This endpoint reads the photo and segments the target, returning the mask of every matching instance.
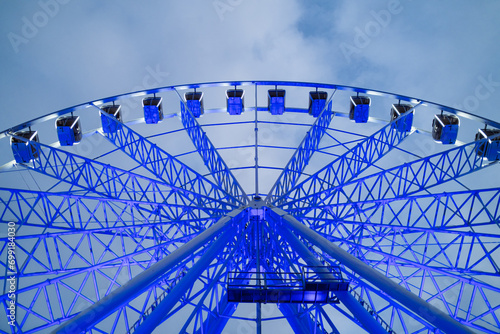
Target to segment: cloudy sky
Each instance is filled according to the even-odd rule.
[[[178,2],[174,1],[105,1],[49,0],[17,2],[3,0],[1,4],[2,19],[0,25],[1,82],[0,123],[2,130],[26,120],[80,103],[141,88],[206,81],[263,79],[312,81],[360,86],[400,93],[466,109],[495,118],[496,102],[500,96],[500,69],[498,65],[500,26],[498,16],[500,5],[499,1],[414,1],[406,0],[374,1],[266,1],[234,0]]]
[[[500,122],[500,114],[497,104],[500,99],[500,34],[500,1],[422,1],[400,0],[369,1],[243,0],[150,1],[95,1],[61,0],[15,1],[1,0],[0,41],[0,131],[51,112],[88,101],[141,89],[187,83],[234,80],[291,80],[339,84],[371,88],[415,97],[460,108]],[[5,153],[6,145],[0,147],[0,152]]]

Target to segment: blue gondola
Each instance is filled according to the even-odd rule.
[[[232,89],[226,91],[227,105],[227,110],[230,115],[240,115],[244,110],[244,91],[240,89]]]
[[[318,117],[325,107],[326,106],[326,102],[328,95],[326,92],[322,91],[313,91],[309,93],[309,114],[313,116],[314,117]]]
[[[350,107],[349,118],[357,123],[365,123],[368,121],[369,113],[369,109],[371,102],[370,98],[365,96],[352,96],[350,99]]]
[[[38,146],[29,143],[29,141],[34,142],[39,142],[37,131],[21,131],[14,133],[14,135],[10,140],[11,146],[16,163],[27,163],[33,159],[37,159],[39,157]]]
[[[56,127],[59,141],[61,146],[72,146],[72,145],[80,142],[82,138],[82,133],[81,124],[79,116],[61,116],[56,121]]]
[[[121,107],[120,105],[109,105],[101,107],[101,119],[103,131],[105,133],[114,133],[121,129],[122,116],[120,111]],[[110,119],[102,113],[105,113],[110,116],[116,119],[120,124]]]
[[[273,115],[282,115],[285,111],[285,94],[286,94],[285,90],[281,89],[270,89],[272,90],[268,90],[268,108],[269,112]]]
[[[403,114],[407,112],[413,108],[413,106],[409,104],[403,104],[399,103],[397,104],[393,104],[391,110],[391,121],[392,121],[398,118]],[[396,121],[395,123],[395,127],[398,131],[403,132],[407,132],[411,131],[413,119],[413,111],[408,115],[406,116],[404,120]]]
[[[457,137],[460,123],[459,118],[455,115],[435,115],[432,124],[432,135],[433,139],[444,144],[455,144]]]
[[[489,161],[493,161],[500,160],[500,130],[496,129],[479,129],[478,133],[474,136],[476,141],[482,139],[489,138],[487,141],[481,144],[476,147],[476,151],[478,155],[489,160]],[[490,137],[497,136],[494,138],[490,138]]]
[[[163,114],[162,105],[162,97],[148,97],[143,99],[143,105],[145,122],[148,124],[156,124],[164,118]]]
[[[204,114],[203,94],[202,92],[198,92],[194,91],[196,92],[186,92],[184,95],[185,100],[187,105],[187,108],[192,112],[193,116],[197,118]]]

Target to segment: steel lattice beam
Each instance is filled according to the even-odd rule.
[[[102,133],[109,141],[142,166],[167,184],[176,187],[211,198],[227,201],[234,205],[244,204],[216,184],[187,166],[170,154],[125,125],[120,123],[120,131],[112,132]],[[119,123],[119,121],[103,112],[103,114],[112,122]]]
[[[271,189],[266,200],[272,203],[275,198],[279,198],[293,188],[305,168],[308,164],[311,157],[318,148],[320,142],[328,127],[334,115],[331,110],[333,102],[329,101],[312,126],[307,132],[304,138]],[[333,94],[331,94],[330,101],[333,96]]]
[[[500,188],[491,188],[463,191],[449,192],[436,194],[414,195],[402,198],[390,198],[384,199],[342,203],[331,205],[321,205],[316,208],[317,212],[310,216],[326,220],[359,221],[384,224],[386,226],[397,226],[409,228],[416,227],[424,227],[440,229],[441,231],[475,226],[488,225],[500,221]]]
[[[194,144],[208,169],[216,181],[222,188],[226,192],[230,194],[240,202],[245,204],[248,202],[248,198],[245,192],[229,169],[225,162],[220,156],[218,152],[194,117],[180,95],[181,117],[183,126]]]
[[[473,172],[493,164],[477,155],[476,151],[479,146],[485,143],[487,139],[483,139],[405,164],[356,180],[325,190],[310,188],[301,188],[294,194],[294,198],[284,205],[292,215],[304,215],[319,205],[333,205],[348,202],[359,202],[389,198],[406,196]]]
[[[147,206],[144,202],[122,199],[105,198],[61,193],[52,193],[4,188],[0,188],[0,221],[14,221],[18,224],[58,229],[82,231],[82,229],[99,227],[104,228],[118,228],[122,226],[140,226],[149,222],[162,223],[203,220],[211,220],[226,213],[226,210],[214,209],[204,209],[194,206],[180,204],[152,203]],[[190,227],[196,228],[196,224]]]
[[[269,203],[280,206],[286,203],[289,198],[294,199],[298,195],[312,190],[315,193],[319,193],[343,184],[351,180],[372,165],[404,140],[411,133],[404,131],[397,131],[396,129],[401,122],[405,122],[406,119],[420,103],[406,113],[390,123],[372,135],[359,142],[356,146],[337,158],[317,172],[310,176],[294,188],[294,184],[279,190],[274,195],[271,191],[268,197]]]
[[[432,305],[424,301],[386,277],[382,274],[350,254],[332,243],[312,230],[301,224],[294,217],[279,209],[275,208],[271,210],[283,219],[283,223],[287,228],[297,232],[300,235],[349,268],[405,306],[427,321],[445,332],[464,333],[472,333],[472,331]]]
[[[182,296],[191,288],[202,273],[210,264],[222,250],[234,235],[237,229],[227,229],[212,243],[207,251],[193,266],[174,288],[170,292],[152,311],[139,326],[134,333],[140,334],[143,333],[145,334],[150,333],[161,323],[163,319],[171,310]]]
[[[23,163],[23,166],[70,184],[74,187],[79,187],[106,197],[139,201],[147,203],[162,203],[192,205],[201,209],[205,207],[230,210],[232,206],[227,203],[182,189],[124,170],[39,143],[29,141],[29,145],[39,152],[39,158],[32,160],[32,165]]]
[[[156,263],[147,270],[136,276],[132,280],[101,299],[91,307],[80,313],[73,319],[58,327],[53,333],[68,333],[79,332],[90,328],[110,314],[118,307],[124,304],[161,279],[162,275],[175,266],[181,261],[191,255],[193,251],[201,247],[218,235],[231,227],[236,217],[242,214],[243,209],[237,209],[222,218],[216,223],[193,239],[173,252],[168,256]]]

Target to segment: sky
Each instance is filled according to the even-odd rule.
[[[495,117],[495,102],[500,96],[500,68],[498,64],[500,24],[498,18],[500,4],[496,1],[414,1],[406,0],[374,1],[265,1],[234,0],[177,2],[171,1],[109,1],[41,0],[26,2],[1,1],[2,19],[0,23],[0,71],[1,75],[0,126],[3,130],[24,121],[67,107],[91,100],[139,89],[186,83],[229,80],[297,80],[351,85],[388,91],[421,98]]]
[[[500,99],[499,39],[500,35],[500,1],[422,1],[400,0],[374,1],[239,0],[177,1],[109,1],[47,0],[19,2],[0,0],[0,92],[0,131],[51,112],[88,101],[142,89],[188,83],[235,80],[283,80],[330,83],[376,89],[424,99],[462,109],[500,122],[497,103]],[[10,154],[3,142],[0,154]]]

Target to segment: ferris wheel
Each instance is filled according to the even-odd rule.
[[[498,333],[500,329],[500,169],[500,123],[459,109],[415,98],[369,89],[320,83],[256,81],[187,84],[164,87],[119,95],[74,106],[24,123],[0,133],[3,153],[0,170],[0,205],[2,293],[1,333],[201,333],[350,333]]]

